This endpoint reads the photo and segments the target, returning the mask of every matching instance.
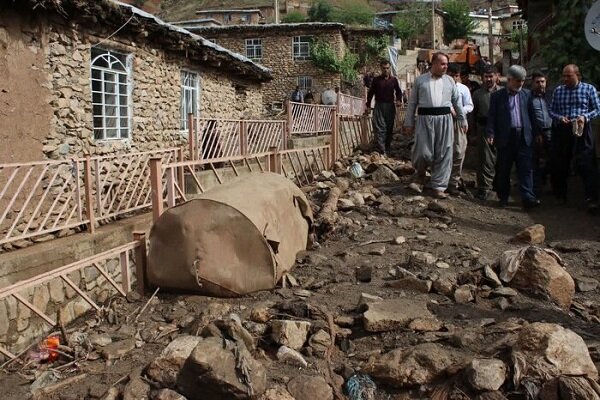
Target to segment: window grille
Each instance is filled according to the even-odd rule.
[[[246,47],[246,57],[254,61],[261,61],[262,57],[262,39],[246,39],[245,43]]]
[[[310,57],[310,46],[312,42],[312,36],[295,36],[293,39],[293,56],[294,60],[308,60]]]
[[[181,71],[181,93],[180,110],[181,130],[187,133],[189,129],[188,122],[188,114],[191,113],[196,117],[198,114],[199,82],[198,74],[187,71]]]

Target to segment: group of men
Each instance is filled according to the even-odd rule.
[[[578,67],[572,64],[565,66],[562,74],[563,84],[556,88],[550,99],[546,92],[546,77],[538,71],[531,74],[531,91],[523,87],[527,74],[523,67],[514,64],[508,69],[506,87],[499,86],[499,75],[493,66],[487,65],[482,69],[482,86],[477,88],[456,65],[449,65],[447,54],[440,52],[433,55],[430,71],[416,78],[409,98],[404,125],[405,134],[414,136],[412,160],[416,173],[410,188],[418,192],[429,191],[433,197],[443,199],[464,189],[461,174],[467,147],[468,120],[475,124],[478,144],[477,198],[488,201],[492,192],[496,193],[501,207],[507,207],[510,195],[512,166],[516,165],[521,200],[524,210],[539,206],[546,178],[549,173],[553,193],[560,203],[566,203],[568,194],[567,183],[573,161],[577,175],[582,177],[586,201],[590,211],[598,211],[598,176],[591,120],[600,115],[600,103],[596,89],[592,85],[582,82]],[[380,153],[389,151],[393,125],[394,101],[402,98],[397,79],[389,75],[389,63],[382,62],[382,75],[375,78],[369,91],[367,108],[374,95],[376,102],[373,119],[373,125]],[[431,178],[427,181],[426,174],[429,169]]]

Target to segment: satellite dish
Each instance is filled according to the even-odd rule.
[[[335,105],[337,102],[337,94],[334,90],[328,89],[323,92],[321,96],[322,103],[325,105]]]
[[[586,38],[591,47],[595,49],[600,51],[600,1],[596,1],[587,13],[584,26]]]

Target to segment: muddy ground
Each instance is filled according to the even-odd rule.
[[[600,301],[597,290],[576,293],[570,310],[563,310],[546,299],[534,298],[522,293],[504,300],[485,296],[479,282],[472,301],[459,305],[452,295],[447,296],[437,293],[420,294],[385,286],[397,273],[393,268],[401,266],[423,279],[435,280],[440,276],[451,276],[469,282],[469,276],[484,265],[493,265],[503,251],[523,246],[508,242],[519,230],[536,223],[545,225],[546,239],[544,245],[554,248],[566,263],[568,272],[574,277],[596,277],[600,264],[600,217],[586,214],[581,194],[575,189],[570,203],[565,206],[554,205],[551,198],[544,195],[542,207],[530,212],[523,212],[516,201],[504,209],[497,208],[494,202],[481,203],[468,194],[442,201],[449,206],[446,210],[434,212],[428,209],[431,198],[417,196],[404,188],[409,176],[403,176],[400,181],[381,184],[365,179],[352,184],[356,190],[371,185],[382,192],[364,204],[338,212],[341,217],[335,230],[318,239],[315,248],[299,255],[293,274],[299,283],[299,287],[275,289],[236,299],[221,299],[159,293],[138,318],[139,311],[149,298],[112,298],[104,315],[91,315],[66,328],[71,336],[107,333],[122,338],[136,337],[136,347],[119,358],[107,362],[100,347],[89,348],[53,364],[20,366],[17,362],[5,367],[0,376],[4,399],[25,399],[31,397],[30,386],[41,371],[55,370],[60,379],[86,374],[73,384],[38,398],[61,399],[105,398],[111,386],[122,392],[133,376],[140,376],[153,390],[160,388],[145,373],[145,368],[178,335],[199,333],[208,322],[232,313],[238,314],[259,345],[254,357],[267,368],[268,388],[285,388],[289,381],[299,375],[327,375],[328,364],[326,359],[306,348],[301,351],[309,366],[301,368],[278,361],[275,355],[278,348],[269,338],[268,330],[264,335],[256,334],[268,326],[247,326],[252,309],[266,305],[273,318],[313,321],[312,331],[327,324],[310,315],[301,315],[310,304],[325,309],[337,321],[346,316],[344,337],[338,338],[330,361],[335,373],[345,379],[364,368],[370,358],[397,348],[407,348],[421,343],[432,342],[480,356],[504,359],[510,366],[509,353],[494,345],[509,333],[506,326],[538,321],[557,323],[578,333],[585,341],[595,363],[600,363]],[[366,332],[357,305],[362,292],[386,299],[427,297],[427,307],[441,323],[439,327],[422,331],[404,327],[381,333]],[[430,398],[433,387],[453,378],[447,377],[423,386],[396,388],[377,381],[376,399]],[[410,254],[414,251],[428,252],[450,267],[410,263]],[[526,399],[525,391],[515,389],[508,378],[501,390],[507,398]],[[329,190],[315,188],[310,194],[316,212]],[[357,267],[372,266],[371,282],[358,282],[356,273]],[[475,394],[462,390],[463,398],[474,398]],[[407,239],[403,244],[394,242],[400,235]],[[467,172],[466,182],[473,182],[473,173]]]

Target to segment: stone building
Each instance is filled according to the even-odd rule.
[[[260,116],[262,100],[261,85],[272,77],[268,69],[185,30],[163,22],[155,17],[132,6],[110,0],[87,1],[79,0],[25,0],[17,2],[3,2],[0,6],[0,89],[0,139],[5,146],[0,146],[0,162],[32,161],[45,157],[53,159],[78,156],[149,150],[185,144],[186,114],[189,110],[209,117],[227,117]]]
[[[250,24],[254,25],[265,22],[265,19],[260,9],[212,9],[210,10],[200,10],[196,11],[197,18],[208,19],[212,19],[223,25],[231,25]]]
[[[297,85],[302,91],[312,90],[318,103],[322,91],[342,86],[342,74],[325,71],[319,68],[311,61],[311,46],[316,41],[323,41],[330,44],[337,57],[342,58],[352,42],[353,48],[361,48],[356,42],[370,36],[378,36],[387,34],[381,29],[350,29],[339,23],[295,23],[289,24],[242,25],[225,27],[207,27],[192,30],[208,38],[215,38],[218,44],[244,55],[271,70],[274,78],[263,85],[263,98],[266,109],[278,110]]]

